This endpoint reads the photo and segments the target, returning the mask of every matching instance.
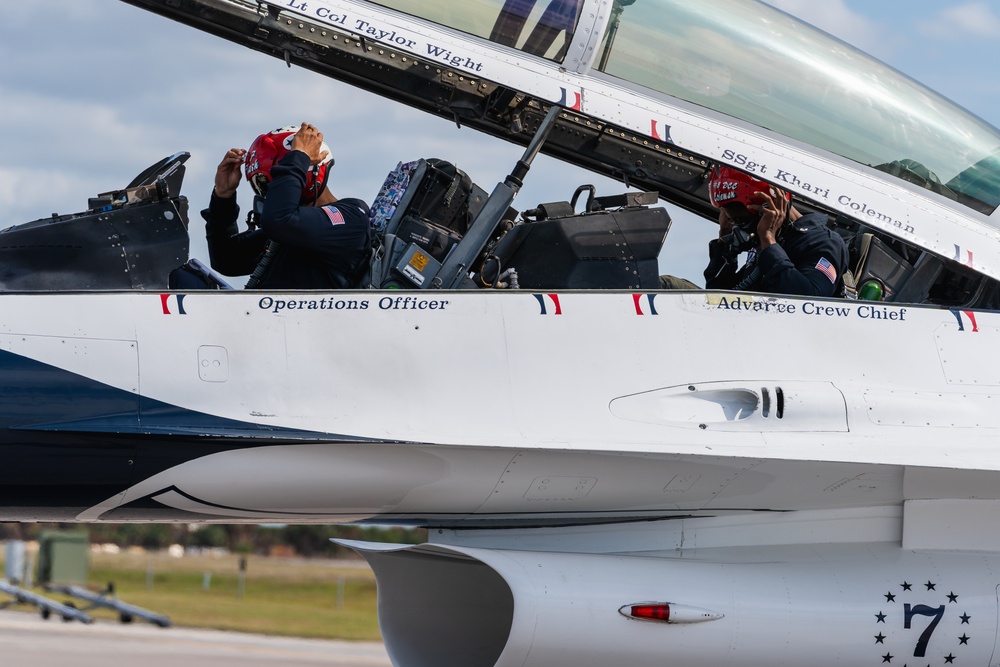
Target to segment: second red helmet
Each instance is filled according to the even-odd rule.
[[[708,184],[710,201],[714,207],[719,208],[729,204],[738,203],[744,206],[759,205],[762,201],[755,193],[766,192],[772,187],[769,183],[755,178],[744,172],[726,166],[715,166],[712,171]],[[785,192],[786,199],[790,196]]]
[[[271,170],[278,161],[291,150],[292,139],[300,126],[286,126],[258,136],[252,143],[248,150],[244,166],[246,178],[257,195],[264,196],[271,181]],[[333,161],[329,148],[324,141],[321,151],[327,151],[327,156],[323,161],[309,169],[301,197],[302,201],[315,200],[323,190],[329,177]]]

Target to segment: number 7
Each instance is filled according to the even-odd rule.
[[[925,657],[927,646],[934,631],[944,614],[945,609],[944,605],[934,608],[924,605],[916,605],[911,608],[911,604],[907,603],[904,606],[904,629],[910,629],[912,617],[916,615],[933,617],[934,618],[921,634],[917,642],[914,653],[914,657]]]

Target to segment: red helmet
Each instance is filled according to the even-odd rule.
[[[292,139],[300,126],[286,126],[258,136],[253,142],[248,150],[244,166],[247,180],[257,195],[264,196],[271,179],[271,169],[283,156],[290,152]],[[315,200],[323,190],[326,185],[333,162],[328,146],[324,141],[320,151],[327,151],[327,157],[307,172],[306,183],[302,193],[302,201]]]
[[[729,204],[738,203],[744,206],[758,205],[762,202],[756,193],[769,191],[772,186],[766,182],[755,178],[741,171],[725,166],[715,166],[712,171],[708,185],[710,201],[717,209]],[[786,199],[790,198],[788,193],[784,193]]]

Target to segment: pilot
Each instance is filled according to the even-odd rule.
[[[710,201],[719,211],[719,237],[709,243],[710,262],[704,273],[707,289],[725,289],[820,297],[844,296],[843,276],[848,267],[849,253],[845,241],[827,225],[827,216],[819,213],[803,214],[790,204],[790,196],[781,190],[738,170],[718,166],[713,169],[709,182]],[[749,254],[743,268],[737,269],[738,257],[743,251]]]
[[[201,213],[206,221],[206,235],[212,268],[227,276],[251,275],[246,288],[275,289],[340,289],[353,287],[366,270],[371,242],[368,205],[360,199],[336,199],[327,186],[333,160],[320,132],[312,125],[305,123],[296,127],[284,127],[258,136],[248,150],[231,148],[219,164],[209,207]],[[254,209],[247,218],[248,229],[240,233],[237,223],[239,212],[235,194],[241,180],[241,166],[245,167],[246,177],[255,193]]]

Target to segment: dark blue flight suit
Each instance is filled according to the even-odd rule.
[[[725,244],[717,239],[710,242],[710,263],[705,272],[706,289],[732,289],[789,295],[827,297],[844,295],[843,276],[849,265],[849,252],[846,242],[826,224],[827,216],[816,213],[802,215],[794,222],[786,222],[779,231],[778,243],[755,255],[744,267],[737,271],[735,258],[724,257]]]
[[[303,151],[291,151],[272,168],[272,178],[260,217],[261,228],[251,231],[238,232],[239,207],[235,196],[229,199],[218,198],[213,192],[208,209],[201,212],[206,223],[206,235],[212,268],[227,276],[250,275],[259,264],[269,240],[277,242],[271,261],[256,287],[260,289],[341,289],[352,287],[365,268],[371,244],[368,205],[360,199],[341,199],[325,207],[299,206],[310,163],[308,157]]]

